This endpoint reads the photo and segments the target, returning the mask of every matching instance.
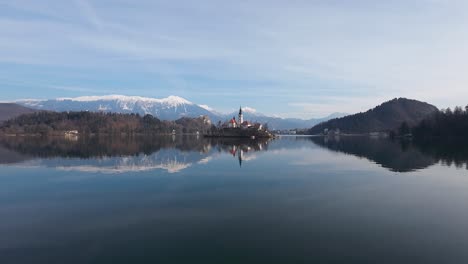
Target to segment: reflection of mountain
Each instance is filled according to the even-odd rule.
[[[10,164],[22,162],[28,160],[32,158],[28,155],[26,155],[16,152],[16,151],[0,147],[0,164]]]
[[[245,161],[254,160],[261,151],[299,151],[313,147],[313,143],[331,150],[366,158],[392,171],[405,172],[425,168],[438,162],[449,164],[454,164],[458,167],[466,166],[468,162],[468,149],[466,145],[431,142],[424,144],[420,142],[408,143],[395,142],[385,139],[374,139],[367,137],[347,137],[335,138],[313,137],[282,137],[278,140],[260,139],[215,138],[209,139],[193,136],[182,137],[169,136],[165,137],[137,137],[133,138],[107,137],[85,139],[78,137],[76,141],[71,141],[64,138],[26,138],[22,137],[0,138],[0,164],[10,164],[21,163],[21,166],[44,166],[66,171],[74,171],[108,173],[117,173],[162,170],[172,173],[179,172],[191,166],[207,164],[221,154],[230,155],[242,166]]]
[[[96,172],[109,174],[116,173],[120,173],[146,171],[161,169],[171,173],[179,172],[189,167],[193,164],[204,158],[208,153],[198,152],[183,152],[172,149],[164,149],[149,155],[145,154],[141,155],[118,157],[107,157],[99,159],[68,159],[60,160],[60,164],[57,166],[57,160],[42,160],[42,164],[49,167],[55,167],[60,170],[69,171]]]
[[[393,142],[386,139],[376,139],[362,136],[364,137],[341,137],[337,138],[315,137],[309,138],[316,144],[332,150],[354,155],[359,157],[363,157],[375,162],[383,167],[392,170],[390,171],[405,172],[425,168],[436,163],[436,159],[426,154],[424,154],[417,148],[407,143]]]
[[[178,172],[195,164],[207,164],[217,152],[224,152],[231,153],[232,148],[240,152],[239,161],[244,153],[266,149],[266,141],[253,140],[219,139],[206,139],[198,137],[170,137],[142,137],[132,138],[98,137],[87,139],[78,138],[75,142],[61,138],[10,138],[1,140],[0,155],[0,164],[24,163],[26,166],[31,159],[30,164],[51,167],[66,171],[75,171],[109,173],[118,173],[144,171],[159,169],[165,170],[170,173]]]

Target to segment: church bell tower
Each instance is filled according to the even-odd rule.
[[[240,106],[238,118],[239,122],[239,127],[243,122],[243,116],[242,109]]]

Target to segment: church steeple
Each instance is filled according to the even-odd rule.
[[[238,118],[239,124],[240,126],[243,122],[243,114],[242,109],[240,106]]]

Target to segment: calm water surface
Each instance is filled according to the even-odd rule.
[[[193,137],[163,137],[165,138],[35,139],[13,138],[0,141],[0,263],[287,263],[468,263],[468,175],[466,150],[453,150],[391,141],[383,139],[357,138],[286,137],[269,141],[210,140]]]

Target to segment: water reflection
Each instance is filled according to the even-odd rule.
[[[255,159],[255,155],[254,152],[263,151],[268,151],[268,145],[269,139],[256,139],[258,140],[240,139],[227,138],[225,139],[219,139],[216,141],[211,141],[211,143],[215,143],[222,151],[230,153],[233,157],[237,157],[240,167],[242,167],[242,162]]]
[[[4,138],[0,140],[0,164],[12,164],[19,163],[25,166],[44,166],[66,171],[98,172],[107,174],[155,170],[161,169],[173,174],[184,170],[195,164],[206,164],[219,155],[231,155],[241,167],[245,161],[254,160],[258,154],[270,150],[287,149],[291,151],[297,150],[306,146],[310,148],[317,146],[330,150],[367,159],[391,171],[400,172],[408,172],[426,168],[439,162],[445,165],[454,165],[459,168],[468,166],[468,147],[460,147],[459,142],[455,147],[450,144],[433,142],[429,143],[406,141],[396,141],[367,137],[285,137],[271,141],[267,139],[260,139],[254,140],[248,139],[220,138],[208,139],[197,136],[169,136],[165,137],[96,137],[88,138],[34,138],[20,137]]]
[[[445,160],[459,165],[466,161],[466,150],[452,151],[437,144],[429,145],[413,142],[402,142],[368,138],[344,137],[331,140],[318,137],[285,137],[269,141],[221,139],[170,136],[162,138],[98,138],[67,140],[55,138],[11,138],[0,142],[0,263],[305,263],[381,263],[384,258],[384,263],[468,263],[468,227],[468,181],[466,171],[432,164]]]
[[[172,135],[165,137],[145,137],[117,138],[109,137],[77,138],[73,140],[66,138],[29,138],[25,137],[4,139],[0,141],[0,164],[7,164],[22,163],[23,165],[52,167],[64,171],[73,171],[111,173],[120,173],[155,170],[161,169],[171,173],[179,172],[195,164],[207,164],[214,156],[224,153],[233,155],[238,161],[241,167],[243,161],[255,159],[254,152],[268,150],[268,139],[259,139],[255,140],[245,139],[207,139],[196,136],[177,137]]]
[[[468,149],[460,146],[460,142],[453,144],[447,144],[447,142],[422,142],[407,140],[394,140],[362,136],[349,137],[309,137],[316,144],[331,150],[352,155],[370,160],[392,171],[401,172],[409,172],[426,168],[432,165],[440,162],[446,165],[450,165],[454,164],[459,168],[464,166],[468,168]]]

